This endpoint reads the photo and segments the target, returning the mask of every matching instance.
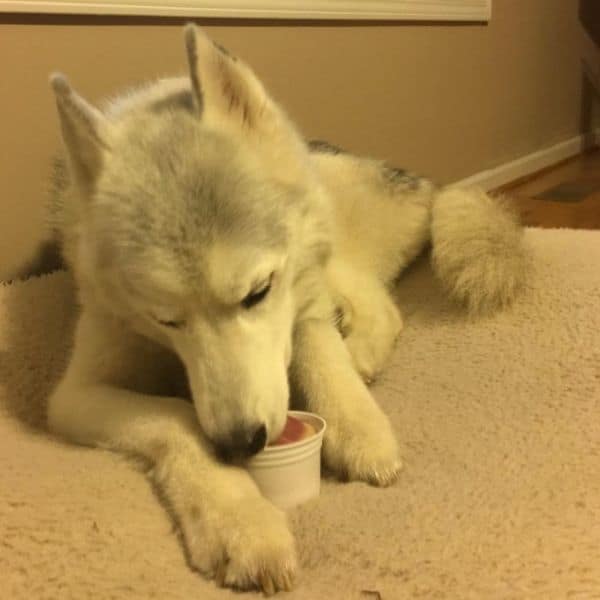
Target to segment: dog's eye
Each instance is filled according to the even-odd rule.
[[[249,293],[242,301],[242,306],[247,309],[249,309],[263,301],[271,289],[272,279],[273,276],[271,275],[268,280],[263,287],[256,291]]]

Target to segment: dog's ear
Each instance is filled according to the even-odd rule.
[[[192,87],[197,105],[206,119],[229,119],[251,129],[259,127],[263,119],[267,118],[272,107],[270,100],[261,83],[249,67],[211,40],[193,24],[185,26],[185,40]]]
[[[52,74],[50,82],[55,94],[62,132],[64,141],[77,183],[88,193],[92,191],[97,178],[99,174],[107,151],[110,126],[105,116],[76,93],[62,74]]]

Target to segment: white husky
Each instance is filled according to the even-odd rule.
[[[284,425],[289,399],[328,420],[323,462],[342,477],[384,486],[393,482],[401,466],[394,433],[365,385],[382,367],[402,326],[401,316],[388,291],[399,274],[431,240],[434,267],[442,283],[472,310],[495,308],[512,300],[525,276],[527,259],[520,228],[512,214],[481,192],[437,188],[428,181],[370,160],[351,156],[323,143],[307,144],[248,67],[189,25],[185,31],[189,77],[162,80],[124,95],[97,110],[75,93],[61,74],[52,77],[68,159],[57,184],[52,211],[64,258],[78,284],[81,308],[69,367],[48,402],[49,429],[78,443],[99,446],[143,457],[152,465],[151,475],[178,520],[191,566],[223,585],[272,591],[291,589],[297,567],[293,540],[284,514],[262,497],[240,462],[279,436]]]

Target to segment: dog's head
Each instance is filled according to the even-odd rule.
[[[277,436],[284,426],[288,401],[287,368],[291,359],[292,333],[295,312],[293,285],[302,262],[299,247],[307,248],[302,233],[317,192],[304,142],[249,68],[212,43],[204,34],[189,25],[185,32],[190,78],[159,83],[100,112],[75,93],[61,75],[52,77],[73,183],[72,201],[79,203],[78,276],[80,286],[110,311],[133,324],[137,331],[173,348],[185,364],[199,421],[207,436],[227,455],[251,455]],[[313,250],[323,259],[327,253],[326,243],[312,241]]]

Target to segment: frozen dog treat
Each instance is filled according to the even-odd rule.
[[[315,428],[310,424],[290,415],[287,419],[285,427],[282,433],[277,440],[270,445],[281,445],[293,443],[314,435],[316,432]]]
[[[278,507],[285,510],[318,496],[320,489],[320,481],[321,447],[326,424],[321,417],[313,413],[298,411],[289,411],[285,427],[279,438],[249,460],[248,467],[249,472],[263,495]]]

